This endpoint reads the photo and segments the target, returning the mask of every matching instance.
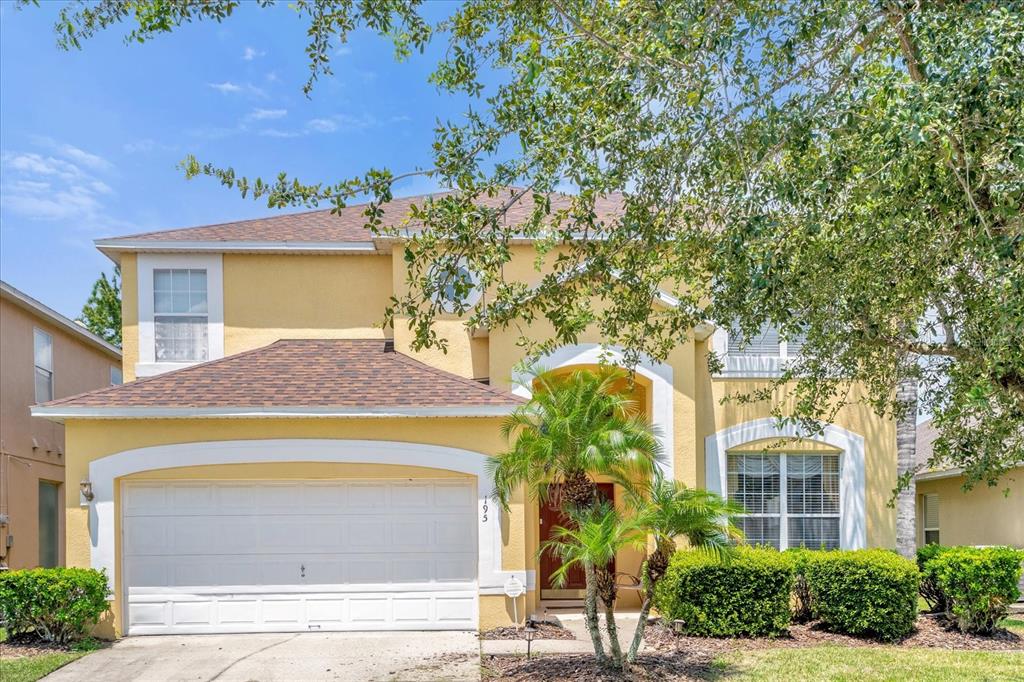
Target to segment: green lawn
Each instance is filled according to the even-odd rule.
[[[14,659],[0,659],[0,679],[4,682],[32,682],[89,653],[84,651],[73,651],[71,652],[59,652]]]
[[[90,641],[79,650],[64,652],[57,652],[14,659],[0,659],[0,682],[33,682],[83,656],[96,648]],[[6,642],[7,634],[4,629],[0,627],[0,643]]]
[[[716,660],[713,679],[722,680],[840,681],[873,682],[913,680],[917,682],[944,681],[954,680],[958,682],[988,680],[997,681],[1024,680],[1024,652],[1005,652],[949,651],[933,649],[899,649],[891,647],[856,647],[821,646],[801,649],[779,649],[735,652]]]

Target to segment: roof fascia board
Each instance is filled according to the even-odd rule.
[[[116,238],[94,240],[95,247],[103,251],[209,251],[213,252],[240,251],[302,252],[307,251],[346,252],[377,252],[374,241],[358,242],[306,242],[284,241],[198,241],[125,239]]]
[[[515,410],[516,404],[503,405],[399,408],[290,407],[217,407],[213,408],[161,407],[87,407],[35,406],[31,408],[31,415],[59,422],[65,419],[150,419],[173,418],[404,418],[427,417],[483,417],[506,416]]]

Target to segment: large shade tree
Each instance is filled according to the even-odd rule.
[[[574,340],[590,325],[631,353],[663,357],[701,321],[735,325],[749,335],[768,321],[790,335],[806,333],[804,355],[779,381],[793,381],[794,400],[778,416],[814,425],[850,401],[865,400],[883,415],[901,411],[895,387],[917,381],[923,409],[933,412],[940,435],[934,457],[964,469],[968,483],[995,483],[1006,470],[1024,460],[1024,268],[1021,208],[1024,194],[1024,10],[1022,1],[872,0],[749,1],[468,0],[432,24],[407,0],[291,0],[290,6],[309,21],[309,91],[329,69],[331,45],[361,26],[394,40],[400,57],[434,40],[448,43],[432,79],[440,88],[474,98],[464,117],[437,125],[433,168],[417,170],[456,190],[416,208],[427,230],[405,247],[411,285],[386,311],[390,322],[411,325],[421,346],[441,342],[430,322],[449,306],[436,295],[462,264],[494,290],[486,306],[465,306],[468,286],[451,286],[473,325],[548,318],[556,330],[548,344]],[[368,194],[367,224],[381,230],[379,208],[405,169],[371,169],[363,176],[324,183],[281,176],[266,182],[189,158],[183,163],[188,176],[205,174],[275,207],[338,204]],[[59,44],[71,48],[111,24],[129,23],[128,40],[145,41],[190,21],[229,20],[234,0],[168,3],[106,0],[67,6],[57,26]],[[561,243],[555,269],[533,290],[504,276],[511,238],[526,234],[543,252]],[[533,199],[532,219],[514,225],[503,218],[521,197]],[[568,186],[576,191],[569,204],[548,202],[547,193]],[[659,287],[680,301],[671,310],[653,303]],[[611,217],[596,209],[621,192],[621,209]],[[849,392],[850,378],[864,383],[865,396]],[[771,386],[744,399],[766,398]],[[481,196],[500,199],[480,208]]]

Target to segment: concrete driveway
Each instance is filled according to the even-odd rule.
[[[167,636],[147,636],[127,638],[76,661],[44,678],[48,681],[149,681],[258,682],[321,680],[423,681],[428,680],[479,681],[479,643],[475,632],[396,632],[392,633],[321,633]]]

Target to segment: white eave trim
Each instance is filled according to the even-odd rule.
[[[950,468],[952,469],[926,471],[916,474],[915,479],[917,481],[924,481],[935,480],[958,477],[963,474],[963,470],[960,468]]]
[[[113,238],[95,240],[94,245],[109,256],[111,252],[261,252],[291,253],[312,252],[343,253],[377,253],[377,248],[373,241],[357,242],[255,241],[199,241],[132,239]]]
[[[392,408],[376,407],[216,407],[212,408],[164,407],[91,407],[35,406],[31,408],[31,415],[59,422],[66,419],[174,419],[197,418],[405,418],[428,417],[491,417],[506,416],[514,410],[516,405],[506,405]]]

